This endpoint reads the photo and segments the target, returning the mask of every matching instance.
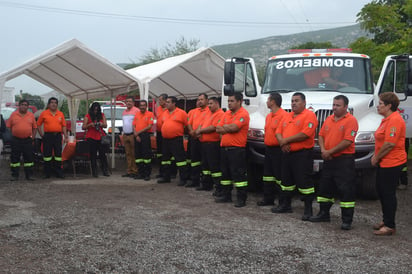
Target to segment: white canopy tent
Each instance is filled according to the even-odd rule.
[[[159,61],[127,70],[127,72],[139,80],[139,85],[142,96],[141,98],[148,99],[149,95],[156,97],[163,93],[180,98],[189,99],[197,98],[199,93],[206,93],[210,96],[220,96],[223,82],[224,58],[210,48],[201,48],[193,52],[172,57]]]
[[[6,82],[24,74],[53,89],[65,95],[68,101],[70,115],[72,128],[72,132],[75,132],[76,118],[80,102],[80,99],[91,99],[100,97],[111,96],[112,99],[116,94],[126,93],[130,90],[139,88],[138,80],[118,66],[112,63],[87,47],[76,39],[74,39],[64,43],[17,67],[6,72],[0,74],[0,102],[2,96],[4,87]],[[114,153],[112,153],[112,165],[114,168]],[[111,151],[114,152],[114,146]]]

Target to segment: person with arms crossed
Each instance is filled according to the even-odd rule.
[[[19,177],[20,163],[20,158],[23,154],[24,165],[24,169],[26,180],[33,181],[33,172],[32,170],[34,165],[33,148],[33,142],[36,134],[37,126],[33,112],[28,111],[29,102],[24,99],[19,101],[19,108],[11,114],[10,118],[7,121],[7,127],[10,128],[12,135],[10,164],[12,176],[11,181],[17,181]]]
[[[126,177],[135,178],[138,172],[137,167],[135,161],[135,139],[133,131],[133,121],[135,117],[139,110],[134,104],[134,97],[130,96],[126,98],[126,108],[122,114],[123,126],[123,130],[122,134],[126,157],[127,165],[127,173],[121,176]]]
[[[58,105],[58,98],[52,97],[48,99],[47,109],[41,113],[37,122],[38,130],[39,134],[42,138],[43,146],[43,152],[44,168],[45,178],[50,178],[51,172],[54,170],[58,178],[64,178],[62,166],[62,132],[64,136],[64,142],[67,143],[68,139],[66,124],[65,118],[63,113],[57,109]],[[52,164],[53,154],[54,156],[54,162],[52,166]],[[43,131],[41,128],[43,124]]]
[[[339,95],[333,98],[333,114],[326,119],[320,131],[318,140],[321,151],[321,155],[323,160],[323,167],[319,184],[319,190],[317,195],[317,199],[320,209],[318,215],[310,217],[309,221],[314,222],[330,222],[330,209],[334,202],[335,188],[340,198],[341,215],[342,221],[341,229],[350,231],[353,218],[355,205],[356,187],[356,179],[354,155],[355,151],[355,139],[358,128],[358,123],[355,117],[348,113],[348,107],[349,101],[347,97],[343,95]]]
[[[406,127],[405,122],[397,110],[399,104],[399,100],[395,93],[391,92],[386,92],[379,95],[379,104],[377,107],[378,113],[384,117],[375,133],[375,152],[371,160],[371,164],[377,167],[376,176],[376,186],[381,205],[383,216],[383,220],[374,226],[374,234],[380,236],[391,235],[395,234],[396,229],[395,218],[397,205],[396,190],[403,165],[406,163],[407,159],[405,148]]]
[[[242,93],[235,93],[228,97],[228,104],[229,110],[225,112],[221,120],[216,127],[216,132],[222,135],[221,142],[221,168],[222,176],[221,181],[222,195],[216,197],[215,202],[222,203],[231,202],[232,183],[236,188],[237,200],[234,207],[243,207],[246,205],[248,180],[247,182],[246,151],[247,133],[248,133],[250,117],[246,109],[242,107],[243,97]]]
[[[304,202],[304,213],[301,220],[308,221],[312,214],[312,203],[315,193],[314,185],[310,177],[313,166],[312,152],[314,145],[315,134],[318,123],[316,116],[312,111],[306,109],[306,99],[303,93],[297,92],[293,94],[291,102],[292,112],[285,116],[281,126],[277,127],[276,136],[282,151],[281,182],[282,196],[280,206],[271,209],[273,213],[285,213],[292,212],[291,203],[293,192],[297,187],[302,199]]]
[[[137,113],[134,119],[133,124],[133,130],[135,138],[135,161],[138,167],[138,175],[134,179],[143,179],[149,182],[152,169],[151,166],[152,152],[150,135],[154,120],[154,116],[152,112],[148,111],[147,108],[148,104],[146,100],[139,100],[139,108],[140,112]]]

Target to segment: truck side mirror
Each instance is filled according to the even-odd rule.
[[[226,96],[230,96],[234,94],[234,85],[232,84],[226,84],[224,87],[223,92],[224,90],[224,95]]]
[[[231,60],[225,62],[224,71],[224,84],[227,85],[232,85],[234,84],[235,76],[235,63]]]

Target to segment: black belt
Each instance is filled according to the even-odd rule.
[[[13,136],[14,139],[19,140],[26,140],[33,139],[31,137],[19,138],[20,137]]]
[[[133,133],[124,133],[124,135],[128,136],[133,135]]]
[[[227,151],[233,150],[236,149],[246,149],[243,147],[229,146],[231,147],[223,147],[221,148]]]
[[[61,132],[46,132],[43,134],[47,135],[45,134],[50,135],[56,135],[54,136],[58,135],[61,135]]]

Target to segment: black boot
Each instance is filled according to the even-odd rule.
[[[312,205],[313,199],[314,198],[305,197],[304,202],[304,213],[301,219],[304,221],[309,221],[310,217],[312,217],[313,213]]]
[[[51,161],[44,161],[44,178],[46,179],[50,178],[52,169],[51,165]]]
[[[237,200],[234,206],[239,208],[242,207],[246,206],[247,193],[246,188],[247,187],[238,187],[237,190]]]
[[[33,172],[31,167],[26,167],[24,171],[25,171],[25,174],[26,180],[31,181],[35,181],[35,179],[33,177]]]
[[[288,195],[282,194],[282,195],[279,201],[279,206],[277,207],[273,207],[271,210],[272,213],[290,213],[292,212],[291,203],[291,197]]]
[[[97,166],[97,164],[95,160],[94,161],[92,160],[91,162],[92,176],[96,178],[98,177]]]
[[[342,218],[342,222],[341,229],[344,230],[349,230],[352,228],[351,226],[353,218],[354,213],[354,209],[353,207],[351,208],[341,208]]]
[[[11,173],[12,177],[11,177],[10,181],[18,181],[19,177],[19,171],[20,167],[12,167],[11,169]]]
[[[216,196],[215,201],[217,203],[227,203],[232,202],[231,193],[231,186],[222,186],[221,194],[220,196]]]
[[[332,203],[326,202],[323,202],[319,203],[319,209],[320,207],[319,213],[315,216],[310,217],[309,220],[311,222],[330,222],[330,209],[332,205]]]
[[[108,177],[109,175],[110,177],[109,169],[108,171],[108,166],[107,159],[102,159],[101,162],[102,169],[103,175]]]
[[[263,187],[264,187],[263,199],[262,201],[258,201],[257,204],[259,206],[263,206],[274,205],[275,193],[275,182],[265,182]]]

